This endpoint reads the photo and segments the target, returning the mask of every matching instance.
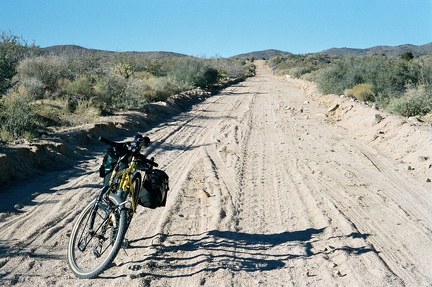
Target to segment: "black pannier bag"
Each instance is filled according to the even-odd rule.
[[[141,189],[139,193],[139,204],[145,207],[152,208],[152,209],[166,205],[167,194],[169,189],[169,178],[167,174],[161,170],[156,169],[148,171],[147,173]]]

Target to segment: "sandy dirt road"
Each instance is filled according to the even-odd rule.
[[[195,105],[193,109],[145,132],[154,142],[148,151],[170,176],[171,189],[166,207],[153,210],[140,207],[126,235],[131,244],[130,248],[120,251],[113,266],[95,280],[77,280],[68,269],[66,258],[68,235],[79,212],[93,198],[100,181],[96,172],[100,164],[103,147],[98,148],[98,157],[86,156],[74,169],[48,174],[29,184],[24,184],[7,191],[16,193],[33,191],[34,199],[20,208],[21,212],[2,216],[0,223],[0,286],[301,286],[432,286],[432,194],[430,184],[419,180],[404,170],[384,152],[356,139],[344,129],[328,120],[325,108],[306,97],[305,93],[290,82],[274,76],[262,61],[257,61],[257,75]]]

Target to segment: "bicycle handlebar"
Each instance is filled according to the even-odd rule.
[[[116,147],[122,144],[123,143],[114,142],[105,138],[101,136],[99,137],[99,141],[100,141],[104,143],[113,147]]]
[[[158,167],[158,165],[155,161],[154,163],[154,157],[150,158],[150,160],[146,159],[147,163],[153,166],[154,167]]]
[[[99,137],[99,141],[100,141],[112,147],[117,148],[123,148],[123,147],[128,144],[126,143],[115,142],[101,136]],[[154,158],[153,156],[150,160],[145,157],[146,156],[139,154],[141,155],[140,159],[143,160],[144,160],[144,162],[154,167],[158,167],[158,165],[155,161],[154,163]]]

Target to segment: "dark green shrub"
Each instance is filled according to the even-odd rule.
[[[81,75],[72,81],[65,79],[63,85],[64,85],[63,89],[67,94],[72,95],[80,96],[88,98],[92,96],[93,94],[93,86],[95,82],[95,81],[91,75],[86,74],[82,75]]]
[[[119,108],[123,108],[122,101],[127,85],[127,79],[121,76],[109,73],[97,79],[94,87],[95,91],[96,102],[99,104],[102,109],[113,110]]]
[[[0,96],[13,86],[12,78],[16,75],[16,68],[20,60],[24,58],[25,56],[30,54],[32,50],[36,50],[36,46],[30,46],[21,38],[5,32],[1,32],[0,39]]]
[[[431,87],[426,87],[422,85],[414,88],[410,87],[404,95],[399,98],[395,98],[389,103],[388,110],[392,112],[403,116],[408,117],[419,115],[424,115],[432,111],[432,94]]]
[[[21,95],[18,91],[14,91],[3,97],[0,101],[0,124],[3,134],[10,134],[13,138],[17,138],[21,136],[25,133],[30,133],[34,132],[37,125],[37,116],[33,109],[32,104],[33,99],[25,95]]]
[[[324,69],[319,73],[316,80],[321,91],[325,93],[330,93],[341,94],[345,89],[349,89],[358,84],[369,83],[373,86],[373,94],[388,97],[399,97],[405,90],[406,84],[417,84],[419,77],[419,68],[417,64],[405,61],[399,58],[378,55],[372,56],[349,56],[334,62]]]
[[[202,82],[198,84],[201,87],[206,87],[214,84],[218,82],[220,76],[218,70],[214,68],[210,67],[207,67],[205,70],[201,80]]]
[[[414,57],[413,53],[411,52],[406,52],[400,55],[401,59],[408,61],[412,60]]]
[[[168,74],[175,79],[180,82],[184,82],[190,84],[195,87],[200,87],[204,88],[208,86],[216,83],[219,79],[219,73],[217,69],[212,67],[207,64],[205,60],[201,59],[191,58],[183,59],[175,63],[171,72]]]
[[[130,79],[127,83],[126,88],[124,92],[124,99],[122,103],[122,109],[139,109],[143,107],[143,106],[151,101],[150,99],[155,98],[156,93],[145,80],[135,79]]]
[[[292,54],[285,55],[280,55],[272,57],[268,60],[268,64],[277,75],[283,75],[287,74],[295,78],[299,78],[304,75],[309,74],[318,70],[322,68],[334,59],[327,55],[321,54],[302,54],[298,55]]]

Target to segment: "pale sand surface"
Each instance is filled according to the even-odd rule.
[[[24,203],[19,212],[3,216],[0,222],[0,286],[7,286],[222,286],[432,286],[432,184],[426,180],[432,178],[430,164],[432,155],[430,126],[384,113],[345,98],[318,95],[313,83],[273,76],[263,61],[257,61],[257,75],[228,88],[196,105],[189,111],[153,128],[146,133],[154,142],[149,151],[170,177],[171,188],[166,208],[151,210],[140,207],[126,235],[132,245],[125,252],[121,250],[113,266],[96,279],[80,280],[73,276],[66,263],[67,236],[80,211],[94,196],[101,181],[96,172],[101,162],[101,156],[83,158],[76,168],[40,176],[30,185],[20,185],[7,191],[11,193],[26,192],[30,189],[37,193],[30,204]],[[337,102],[340,107],[330,114],[327,109]],[[374,121],[377,113],[383,118],[380,122]]]

